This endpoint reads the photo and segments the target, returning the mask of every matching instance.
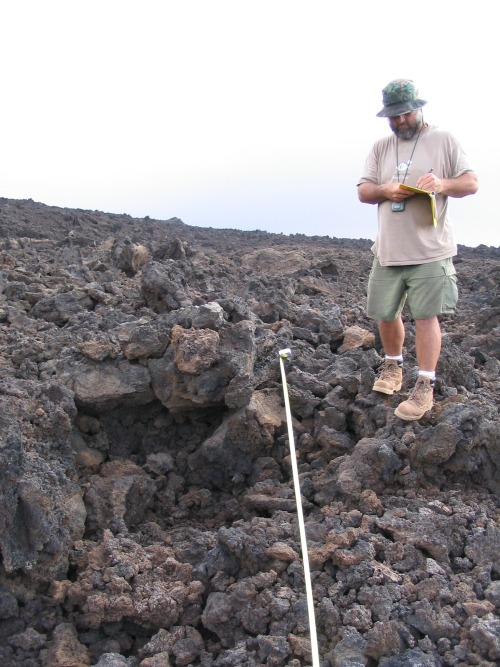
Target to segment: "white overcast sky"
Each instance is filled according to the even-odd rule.
[[[177,216],[189,225],[352,238],[375,238],[376,208],[358,203],[355,185],[372,142],[390,131],[386,120],[375,116],[382,106],[381,89],[394,77],[412,77],[427,103],[424,118],[453,132],[469,156],[481,180],[478,194],[450,203],[458,243],[499,245],[498,160],[500,144],[496,120],[500,106],[498,26],[490,1],[441,0],[430,4],[373,1],[277,0],[20,0],[2,3],[0,11],[2,75],[0,197],[31,199],[45,204],[165,219]]]

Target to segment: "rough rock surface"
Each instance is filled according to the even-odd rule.
[[[382,352],[375,326],[365,315],[365,288],[371,262],[370,241],[192,228],[177,219],[158,221],[0,199],[0,664],[4,667],[299,667],[310,663],[309,627],[278,351],[286,347],[293,351],[286,367],[307,533],[321,667],[492,666],[500,663],[500,445],[498,413],[500,378],[500,248],[461,248],[456,263],[462,296],[455,317],[443,319],[443,347],[434,407],[420,422],[404,423],[392,414],[400,397],[372,393],[371,387]],[[407,321],[403,397],[415,380],[414,329]]]

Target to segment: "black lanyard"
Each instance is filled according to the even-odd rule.
[[[409,168],[411,164],[412,158],[421,133],[421,128],[416,139],[409,159],[407,163],[406,171],[402,182],[405,183],[408,173]],[[399,169],[398,146],[398,137],[396,137],[396,169],[397,173],[398,183],[400,182],[399,173]]]

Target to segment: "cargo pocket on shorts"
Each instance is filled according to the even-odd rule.
[[[453,313],[455,309],[458,299],[458,288],[455,268],[451,260],[449,266],[443,266],[444,278],[443,300],[442,307],[442,313]]]

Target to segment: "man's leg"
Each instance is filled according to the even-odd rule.
[[[437,316],[428,318],[415,320],[416,334],[416,353],[419,370],[418,380],[408,399],[400,404],[395,411],[395,415],[404,420],[411,421],[420,419],[433,405],[433,388],[435,376],[435,372],[441,349],[441,329]]]
[[[379,370],[379,374],[373,386],[373,390],[385,394],[391,395],[396,391],[400,391],[402,384],[402,363],[403,365],[402,353],[405,334],[404,325],[400,314],[395,320],[389,321],[379,321],[379,331],[381,340],[385,354],[385,359]]]
[[[394,321],[379,321],[379,331],[382,344],[386,355],[391,356],[400,356],[402,353],[405,334],[404,325],[400,314]]]
[[[441,330],[439,321],[437,315],[430,318],[415,320],[416,336],[416,354],[418,366],[420,371],[435,372],[441,349]]]
[[[385,358],[378,371],[378,375],[372,388],[374,391],[389,395],[401,389],[402,383],[402,369],[403,361],[402,354],[405,332],[401,314],[406,298],[406,289],[402,267],[384,267],[374,258],[369,280],[367,294],[367,315],[378,322],[380,337],[385,354]]]

